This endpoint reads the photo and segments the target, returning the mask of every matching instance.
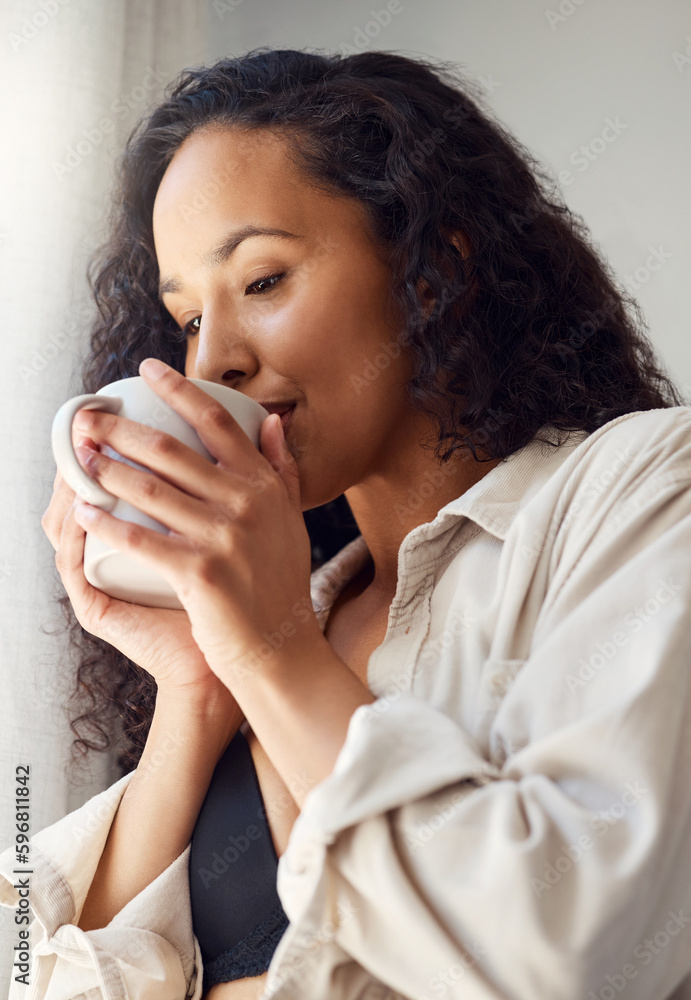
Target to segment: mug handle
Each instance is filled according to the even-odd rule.
[[[57,467],[64,479],[81,499],[106,511],[111,511],[119,498],[102,488],[99,483],[90,477],[78,461],[72,443],[72,422],[77,411],[82,408],[100,410],[116,414],[120,412],[123,402],[123,397],[94,394],[84,394],[71,398],[59,408],[53,420],[51,432],[51,444]]]

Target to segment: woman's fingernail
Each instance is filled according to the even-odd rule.
[[[80,523],[85,522],[89,522],[96,519],[100,513],[99,509],[86,503],[81,502],[74,507],[74,518]]]
[[[77,446],[75,450],[75,454],[82,465],[93,475],[102,467],[102,456],[92,449],[87,447]]]
[[[165,374],[168,366],[159,360],[154,358],[147,358],[140,363],[139,370],[140,374],[152,380],[156,380]]]
[[[97,418],[93,410],[80,409],[75,415],[73,422],[73,425],[76,429],[87,430],[93,427],[94,423]]]

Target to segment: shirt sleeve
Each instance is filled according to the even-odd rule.
[[[630,495],[604,499],[598,514],[577,518],[544,554],[552,569],[526,660],[510,662],[513,681],[501,699],[489,732],[490,760],[457,721],[407,691],[356,709],[332,773],[308,793],[279,864],[277,888],[287,914],[314,941],[329,938],[382,983],[418,1000],[449,996],[473,1000],[566,1000],[617,995],[625,987],[627,1000],[668,997],[691,968],[691,488],[688,461],[636,485]]]
[[[12,848],[0,855],[0,904],[15,908],[19,905],[21,884],[27,887],[30,907],[30,969],[23,979],[19,967],[14,968],[8,1000],[69,1000],[86,996],[108,1000],[122,1000],[126,997],[149,1000],[198,1000],[202,991],[200,952],[191,927],[188,866],[189,846],[175,861],[116,914],[106,927],[85,931],[76,926],[121,799],[134,771],[91,799],[85,805],[31,837],[28,866],[17,864]],[[26,867],[31,874],[16,871]]]

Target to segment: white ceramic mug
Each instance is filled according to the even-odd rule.
[[[72,420],[79,409],[96,409],[118,414],[128,419],[160,430],[174,437],[211,462],[215,461],[192,426],[151,389],[142,376],[136,376],[112,382],[94,393],[76,396],[64,403],[54,417],[51,434],[53,455],[61,475],[80,498],[109,512],[119,519],[136,523],[167,535],[169,529],[122,499],[108,492],[86,472],[77,459],[72,443]],[[176,609],[183,608],[173,588],[158,574],[86,531],[84,551],[84,575],[89,583],[110,596],[143,606]],[[261,424],[269,414],[262,405],[237,390],[209,381],[191,378],[192,382],[225,407],[258,449]],[[102,444],[102,452],[135,468],[152,471]]]

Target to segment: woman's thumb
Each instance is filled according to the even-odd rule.
[[[298,467],[294,457],[288,448],[285,439],[280,415],[272,414],[263,421],[260,431],[260,448],[262,453],[274,470],[279,474],[287,489],[290,497],[297,509],[301,509],[300,502],[300,484]]]

